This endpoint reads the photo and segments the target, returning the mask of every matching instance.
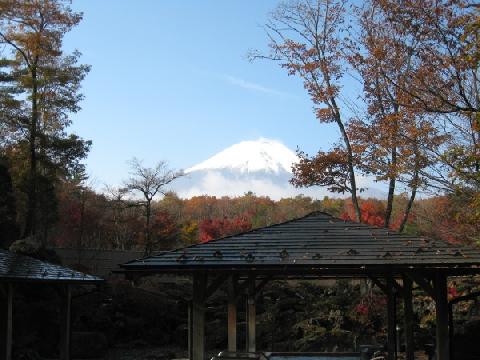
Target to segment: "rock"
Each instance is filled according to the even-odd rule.
[[[39,252],[41,248],[41,244],[33,237],[28,237],[23,239],[14,241],[11,245],[10,244],[9,250],[16,253],[33,256]]]
[[[53,263],[60,264],[60,260],[54,250],[48,249],[42,246],[39,240],[33,236],[18,240],[17,240],[12,243],[9,248],[10,251],[19,254],[33,257],[43,261],[47,261]]]

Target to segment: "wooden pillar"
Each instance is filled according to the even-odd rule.
[[[450,356],[449,350],[448,309],[447,276],[441,272],[437,272],[435,276],[435,296],[436,318],[436,360],[449,360]]]
[[[237,276],[232,276],[228,283],[228,307],[227,311],[228,321],[228,352],[237,352],[237,283],[238,279]]]
[[[393,281],[394,281],[392,277],[387,277],[386,285],[387,301],[387,360],[395,360],[396,344],[396,319],[395,298]]]
[[[247,320],[246,329],[247,333],[246,334],[246,352],[256,352],[256,316],[255,293],[255,278],[251,278],[253,279],[249,279],[250,282],[248,286],[247,296],[246,311],[246,322]]]
[[[69,285],[65,285],[62,292],[62,300],[60,315],[60,341],[60,360],[71,360],[71,301],[72,297],[71,292],[71,288]]]
[[[0,324],[1,328],[0,333],[0,350],[1,354],[0,359],[12,360],[13,329],[13,304],[14,288],[12,283],[6,283],[3,289],[4,291],[2,298],[0,311]]]
[[[207,278],[205,274],[196,274],[193,279],[193,289],[192,312],[193,319],[192,326],[192,357],[190,360],[205,360],[205,295]]]
[[[450,359],[454,359],[454,327],[453,318],[454,320],[453,311],[453,305],[450,301],[448,305],[449,312],[448,310],[449,330],[449,345]]]
[[[187,318],[188,324],[187,323],[188,339],[188,359],[193,359],[193,345],[192,341],[193,337],[193,308],[192,301],[189,301],[187,310],[188,314]]]
[[[403,289],[404,311],[404,316],[405,320],[404,324],[405,330],[405,360],[414,360],[414,323],[412,287],[412,280],[407,276],[403,276]]]

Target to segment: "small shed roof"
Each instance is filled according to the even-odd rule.
[[[4,250],[0,250],[0,282],[10,282],[14,281],[33,282],[48,282],[81,283],[94,283],[103,281],[103,279],[64,267],[36,259],[31,257],[18,254]]]
[[[446,242],[422,237],[406,235],[387,229],[340,219],[323,212],[315,212],[301,218],[236,235],[131,261],[120,266],[127,272],[161,273],[229,270],[237,272],[250,271],[270,273],[303,274],[344,275],[357,276],[361,274],[369,274],[390,272],[394,273],[412,269],[438,270],[445,269],[450,274],[461,274],[480,273],[480,249],[450,244]]]

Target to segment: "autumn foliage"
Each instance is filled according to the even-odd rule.
[[[202,242],[207,242],[213,239],[216,239],[235,234],[248,231],[252,228],[251,216],[245,215],[243,216],[239,216],[229,219],[225,217],[222,219],[207,219],[202,221],[199,226],[200,230],[200,235],[199,240]]]
[[[361,201],[360,205],[361,215],[361,222],[371,225],[381,227],[384,225],[385,203],[379,200],[368,199]],[[340,218],[346,220],[350,220],[354,219],[353,208],[350,201],[347,201],[345,212],[340,215]]]

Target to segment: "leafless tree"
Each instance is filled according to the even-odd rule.
[[[165,194],[164,187],[176,179],[184,175],[183,171],[176,171],[169,168],[167,162],[163,161],[158,162],[153,168],[143,166],[143,162],[134,157],[129,163],[131,170],[130,174],[131,176],[125,183],[125,187],[131,192],[140,194],[143,198],[135,203],[144,209],[145,224],[144,229],[145,255],[151,254],[153,247],[151,240],[151,230],[152,202],[155,197],[161,194]]]

